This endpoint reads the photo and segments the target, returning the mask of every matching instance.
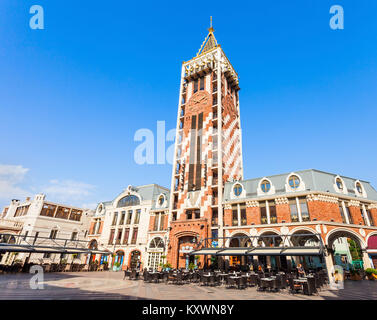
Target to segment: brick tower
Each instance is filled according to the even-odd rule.
[[[225,182],[243,179],[242,146],[239,105],[239,85],[238,76],[214,36],[214,30],[211,25],[209,32],[196,56],[182,65],[177,122],[177,127],[171,187],[169,230],[169,242],[167,254],[167,260],[175,267],[186,267],[191,262],[196,262],[188,254],[201,239],[212,237],[223,236],[223,211],[222,202],[223,190]]]

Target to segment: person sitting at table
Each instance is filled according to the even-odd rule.
[[[301,277],[305,277],[305,272],[301,264],[298,264],[297,268],[298,276]]]

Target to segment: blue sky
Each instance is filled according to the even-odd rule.
[[[193,57],[207,34],[209,16],[213,16],[214,34],[240,76],[240,100],[245,178],[259,177],[309,168],[313,168],[367,180],[377,187],[376,159],[377,79],[377,1],[320,0],[259,1],[204,3],[190,9],[185,2],[137,1],[1,0],[0,8],[0,206],[7,204],[11,198],[20,198],[40,192],[46,192],[48,199],[69,204],[91,206],[100,201],[112,199],[130,184],[137,185],[157,183],[170,188],[171,165],[137,165],[134,160],[134,151],[139,142],[134,142],[134,133],[142,127],[156,132],[157,120],[166,121],[167,130],[175,128],[181,63]],[[333,30],[329,28],[330,7],[336,4],[343,5],[345,16],[344,30]],[[45,30],[29,29],[30,8],[34,3],[44,7]]]

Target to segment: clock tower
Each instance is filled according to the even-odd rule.
[[[187,267],[190,262],[197,263],[189,253],[201,239],[223,237],[223,210],[222,201],[224,182],[235,181],[243,179],[242,146],[239,105],[239,83],[237,74],[214,36],[214,30],[211,25],[208,34],[195,57],[182,64],[174,158],[172,175],[169,217],[169,240],[167,259],[174,267]],[[200,262],[205,263],[203,256]]]

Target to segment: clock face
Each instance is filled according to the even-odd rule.
[[[209,94],[204,91],[200,91],[196,93],[190,98],[190,99],[187,105],[187,113],[195,114],[202,110],[204,106],[206,106],[209,102]]]

